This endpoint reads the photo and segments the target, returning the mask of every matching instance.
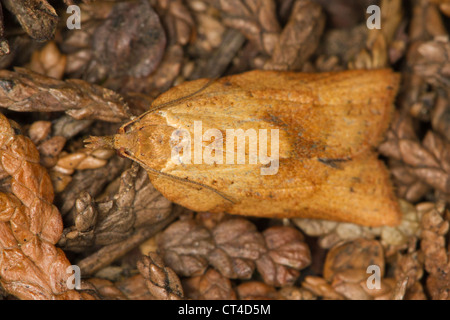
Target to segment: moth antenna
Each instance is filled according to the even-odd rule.
[[[204,90],[208,87],[220,77],[215,77],[210,79],[209,80],[209,81],[199,89],[188,95],[169,101],[157,106],[155,106],[151,108],[142,114],[132,120],[125,125],[127,125],[135,121],[140,119],[146,115],[153,112],[172,106],[180,102],[181,101],[191,98]]]
[[[85,143],[85,147],[91,149],[115,149],[114,146],[114,137],[112,136],[90,136],[90,137],[84,140],[83,142]]]
[[[170,107],[170,106],[180,102],[181,101],[188,99],[198,94],[204,90],[208,87],[219,78],[217,77],[213,77],[215,78],[212,78],[204,85],[199,89],[190,94],[186,95],[186,96],[175,99],[176,100],[169,101],[158,106],[149,109],[146,113],[148,112],[148,113],[156,111],[165,108]]]
[[[209,186],[198,182],[188,180],[187,178],[182,178],[166,173],[160,171],[152,168],[148,166],[144,163],[138,159],[133,156],[129,155],[128,153],[124,152],[124,156],[138,163],[148,171],[158,175],[161,175],[179,182],[188,183],[196,185],[209,190],[217,194],[226,200],[232,203],[233,204],[236,202],[225,194],[212,187]]]

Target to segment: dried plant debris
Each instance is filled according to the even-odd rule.
[[[443,219],[445,214],[449,215],[444,204],[440,203],[435,204],[431,203],[422,203],[419,208],[423,211],[422,226],[422,233],[420,245],[424,256],[424,262],[425,270],[430,274],[427,278],[426,285],[432,299],[450,300],[450,258],[446,241],[446,237],[449,230],[449,221]]]
[[[277,286],[293,284],[300,274],[300,270],[308,266],[312,260],[308,247],[304,242],[303,236],[296,229],[288,227],[273,227],[266,230],[261,234],[256,229],[254,225],[247,220],[239,218],[226,218],[210,230],[192,219],[182,220],[173,224],[158,237],[158,247],[166,264],[172,268],[180,275],[189,276],[203,274],[210,264],[225,277],[233,279],[250,279],[256,268],[267,284]]]
[[[364,48],[355,56],[353,61],[350,61],[349,66],[350,68],[363,69],[374,69],[386,67],[390,63],[389,59],[393,57],[396,61],[402,53],[397,53],[398,48],[394,47],[399,42],[394,42],[394,38],[402,20],[403,11],[402,2],[401,0],[382,0],[380,5],[381,19],[383,22],[383,27],[370,29],[366,28],[368,35],[366,41],[366,48]]]
[[[379,236],[382,245],[386,248],[389,246],[394,246],[398,248],[406,248],[411,240],[419,237],[420,233],[421,213],[411,204],[405,201],[400,201],[401,208],[403,213],[401,223],[395,227],[384,226],[375,228],[362,226],[350,223],[344,223],[325,220],[301,219],[293,219],[292,221],[303,231],[309,236],[319,237],[319,244],[324,248],[330,248],[342,241],[346,241],[360,238],[373,239]]]
[[[320,6],[308,0],[296,1],[293,6],[289,20],[279,36],[278,40],[274,47],[271,57],[264,65],[264,69],[269,70],[299,70],[303,65],[311,56],[317,48],[325,25],[325,18]]]
[[[55,42],[50,40],[42,49],[33,52],[28,68],[33,71],[53,78],[61,80],[64,74],[65,69],[67,60],[65,55],[60,52]]]
[[[182,299],[184,295],[180,280],[173,270],[165,266],[162,260],[158,255],[152,253],[148,256],[144,256],[142,260],[138,262],[137,266],[142,275],[144,276],[149,292],[153,295],[155,299],[174,300]]]
[[[68,250],[81,251],[92,246],[113,244],[124,240],[133,233],[135,229],[143,226],[155,224],[166,219],[172,211],[172,206],[150,183],[146,172],[135,165],[121,174],[119,188],[113,196],[109,196],[103,201],[94,201],[90,194],[85,191],[81,192],[75,203],[74,226],[65,228],[59,245]]]
[[[323,280],[312,278],[305,279],[304,287],[325,298],[338,299],[340,298],[362,300],[373,299],[390,299],[392,295],[396,283],[394,279],[384,278],[385,261],[382,246],[378,241],[374,240],[357,239],[353,241],[339,244],[332,248],[327,255],[325,262],[323,273]],[[380,278],[379,288],[369,286],[369,276],[371,272],[367,273],[368,266],[375,266],[380,273]]]
[[[77,119],[97,119],[106,121],[117,122],[124,121],[129,117],[128,108],[122,97],[113,91],[91,84],[81,80],[74,79],[63,81],[44,76],[22,68],[16,68],[15,71],[0,70],[0,106],[7,109],[16,111],[25,112],[40,111],[41,112],[64,111],[71,116]]]
[[[402,300],[449,299],[450,281],[449,231],[450,211],[450,47],[448,28],[450,5],[448,0],[333,0],[204,0],[94,1],[2,0],[0,7],[0,153],[0,299],[52,299],[159,300],[163,299],[322,300],[385,299]],[[208,212],[194,212],[172,203],[153,187],[146,170],[108,149],[87,149],[82,142],[88,137],[114,135],[120,125],[147,111],[158,96],[185,81],[234,75],[250,70],[299,71],[312,73],[387,68],[399,74],[401,82],[388,132],[377,148],[392,180],[402,216],[398,226],[366,227],[357,224],[313,219],[284,219],[264,218],[264,207],[255,218]],[[380,6],[381,29],[367,28],[369,5]],[[66,23],[71,16],[68,5],[77,5],[81,11],[81,29],[69,29]],[[74,264],[81,268],[81,289],[70,289],[68,267]],[[254,85],[244,93],[253,94]]]
[[[61,217],[58,210],[52,203],[54,195],[50,179],[46,171],[39,163],[39,154],[31,140],[22,135],[14,133],[20,129],[12,126],[4,116],[0,114],[0,152],[2,168],[12,177],[11,184],[12,194],[1,193],[1,213],[0,233],[1,249],[0,282],[6,291],[22,299],[77,299],[90,297],[68,288],[67,283],[69,274],[65,271],[70,265],[63,251],[55,246],[61,235],[63,227]]]
[[[428,131],[422,141],[419,140],[412,126],[412,121],[406,116],[400,116],[393,122],[390,133],[388,131],[387,140],[378,148],[383,155],[390,157],[403,163],[403,170],[408,174],[416,178],[426,184],[445,194],[450,194],[450,158],[449,154],[450,146],[449,142],[444,139],[439,135],[432,131]],[[421,190],[427,191],[426,188]],[[415,200],[416,196],[411,200]]]
[[[185,279],[182,282],[186,297],[190,299],[201,300],[234,300],[237,298],[235,292],[232,287],[231,281],[227,278],[223,276],[217,271],[213,269],[208,269],[204,274]]]
[[[158,16],[147,1],[141,1],[139,2],[120,2],[115,5],[107,18],[96,29],[92,39],[93,63],[88,71],[92,77],[94,72],[98,73],[94,78],[99,79],[106,77],[117,77],[127,75],[137,77],[146,76],[156,69],[161,60],[164,52],[166,41],[166,37]],[[95,65],[95,69],[91,68]]]
[[[59,19],[55,9],[45,0],[6,0],[2,2],[6,8],[14,14],[23,28],[29,36],[38,41],[45,41],[50,39],[54,36]]]

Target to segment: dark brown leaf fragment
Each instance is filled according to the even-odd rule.
[[[113,122],[121,122],[128,119],[128,108],[122,97],[115,92],[81,80],[73,79],[64,81],[58,80],[38,74],[23,68],[16,68],[15,71],[3,70],[0,71],[0,107],[22,112],[31,112],[38,111],[43,112],[60,111],[64,111],[71,116],[77,119],[95,119]]]
[[[111,13],[96,30],[93,36],[92,49],[97,63],[96,70],[104,73],[97,78],[108,77],[117,77],[126,75],[136,77],[146,76],[156,69],[160,62],[164,52],[166,41],[166,37],[158,16],[147,1],[137,1],[135,2],[120,2],[115,5]]]
[[[183,299],[184,295],[180,280],[173,270],[165,266],[161,258],[155,253],[149,253],[149,255],[144,257],[138,262],[137,266],[142,275],[144,276],[148,289],[155,299],[168,300],[176,300]]]
[[[4,0],[3,3],[7,9],[13,13],[17,18],[19,22],[30,37],[38,41],[43,41],[50,40],[54,36],[59,19],[53,7],[45,0]]]

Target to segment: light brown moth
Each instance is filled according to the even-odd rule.
[[[398,89],[399,75],[387,70],[359,70],[311,74],[290,72],[252,71],[215,80],[202,79],[184,83],[169,90],[156,99],[149,111],[121,127],[114,137],[90,137],[91,147],[113,146],[122,155],[140,163],[148,172],[153,185],[168,199],[195,211],[223,212],[242,215],[277,218],[315,218],[349,222],[370,226],[397,225],[402,217],[386,168],[378,158],[374,148],[381,142],[391,119],[394,98]]]

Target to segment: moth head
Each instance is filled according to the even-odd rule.
[[[112,136],[90,136],[88,139],[84,140],[85,146],[86,148],[95,149],[113,149],[117,150],[118,155],[124,157],[128,157],[132,156],[136,153],[137,139],[137,133],[127,124],[119,129],[117,134]]]

